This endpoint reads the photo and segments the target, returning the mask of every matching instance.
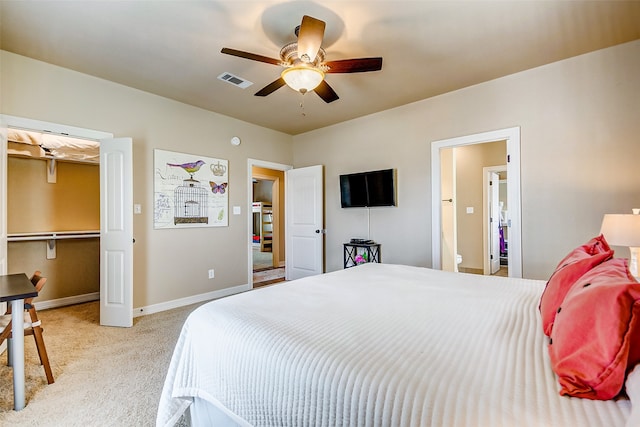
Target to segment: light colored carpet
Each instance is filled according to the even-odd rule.
[[[44,337],[55,380],[55,384],[47,385],[43,369],[40,365],[32,337],[25,337],[26,408],[19,412],[13,411],[12,371],[6,364],[6,352],[0,358],[0,425],[62,426],[154,426],[158,404],[167,368],[182,325],[188,314],[202,304],[197,304],[136,318],[132,328],[99,327],[99,306],[97,301],[63,308],[39,311],[44,329]]]

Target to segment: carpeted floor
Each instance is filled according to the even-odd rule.
[[[63,308],[39,311],[44,329],[44,337],[55,380],[55,384],[47,385],[43,369],[40,365],[33,340],[29,336],[25,338],[26,408],[18,412],[13,411],[12,371],[6,364],[6,352],[0,356],[0,425],[63,426],[153,426],[167,368],[182,325],[188,314],[201,304],[194,305],[136,318],[132,328],[99,327],[99,302],[92,302]]]

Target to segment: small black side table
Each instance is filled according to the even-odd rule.
[[[381,245],[377,243],[343,243],[344,251],[344,268],[348,268],[357,265],[355,258],[359,255],[365,256],[368,262],[372,262],[381,263]]]

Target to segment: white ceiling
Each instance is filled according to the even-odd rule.
[[[15,53],[112,81],[293,135],[430,97],[577,55],[640,38],[640,1],[397,1],[390,0],[348,1],[242,1],[222,0],[200,1],[98,1],[7,1],[0,2],[0,48]],[[279,77],[281,67],[221,54],[221,48],[228,47],[278,59],[282,45],[295,40],[294,29],[304,14],[325,20],[326,28],[323,46],[327,52],[327,60],[380,56],[384,58],[382,71],[354,74],[328,74],[326,80],[341,98],[327,105],[314,93],[302,95],[285,86],[265,98],[255,97],[254,93]],[[242,89],[216,79],[222,72],[229,72],[255,83],[247,89]]]

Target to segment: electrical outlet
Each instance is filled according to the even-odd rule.
[[[213,279],[215,276],[214,269],[209,269],[208,272],[208,277],[209,279]]]

